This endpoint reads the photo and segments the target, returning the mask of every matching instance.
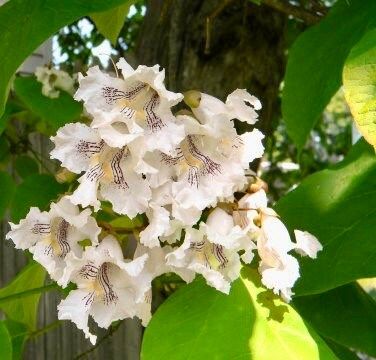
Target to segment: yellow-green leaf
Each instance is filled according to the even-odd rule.
[[[142,347],[141,360],[157,360],[162,359],[179,360],[188,359],[192,360],[211,359],[221,360],[236,359],[244,359],[263,360],[278,359],[331,360],[337,358],[320,337],[306,324],[295,310],[272,293],[261,286],[259,274],[254,270],[243,268],[242,277],[233,283],[230,294],[226,295],[206,285],[202,278],[177,290],[155,313],[145,332]]]
[[[94,22],[99,32],[105,37],[110,40],[113,45],[115,46],[120,32],[123,26],[130,7],[133,3],[130,1],[126,1],[124,4],[109,10],[103,12],[92,14],[91,18]]]
[[[356,124],[360,132],[364,137],[372,146],[376,147],[376,28],[366,34],[355,46],[351,51],[346,61],[343,73],[343,83],[345,96],[350,108]]]
[[[8,302],[2,303],[0,307],[10,319],[25,324],[30,329],[36,329],[37,310],[41,293],[36,293],[26,297],[21,297]],[[44,284],[46,272],[42,266],[37,263],[33,262],[28,265],[5,287],[0,290],[0,298],[4,298],[8,296],[27,291],[27,290],[40,287]]]

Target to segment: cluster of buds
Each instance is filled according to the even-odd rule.
[[[211,287],[228,294],[233,281],[239,277],[242,264],[249,264],[257,251],[262,283],[288,301],[292,294],[291,290],[299,275],[299,263],[289,252],[294,250],[303,255],[315,257],[321,246],[315,237],[307,232],[295,231],[296,242],[291,240],[289,233],[275,212],[267,206],[266,186],[259,178],[249,184],[249,163],[263,155],[262,133],[256,129],[239,135],[234,125],[234,118],[251,126],[256,123],[261,105],[258,99],[242,89],[235,90],[224,102],[212,96],[196,91],[189,91],[184,95],[166,90],[164,83],[164,71],[157,65],[151,67],[139,66],[135,71],[123,58],[116,64],[123,77],[113,77],[103,72],[97,67],[90,68],[85,76],[79,75],[79,87],[75,95],[76,100],[83,101],[86,112],[92,119],[91,124],[71,123],[63,126],[52,139],[55,147],[51,152],[51,157],[60,161],[63,168],[80,176],[73,192],[66,194],[45,213],[33,207],[26,218],[17,225],[13,224],[7,238],[12,239],[17,248],[28,249],[60,286],[65,287],[71,282],[77,285],[58,306],[58,319],[71,319],[94,344],[97,338],[89,332],[88,321],[89,315],[102,327],[108,327],[113,321],[136,316],[146,325],[151,316],[151,298],[152,280],[162,274],[174,272],[186,282],[190,282],[200,273]],[[139,214],[146,214],[148,225],[138,233],[138,245],[133,256],[126,260],[115,234],[107,234],[97,225],[95,213],[104,205],[103,201],[111,203],[113,212],[133,218]],[[171,108],[184,100],[187,109],[174,114]],[[239,200],[239,192],[244,194]]]

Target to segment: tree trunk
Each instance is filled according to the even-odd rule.
[[[284,44],[285,16],[263,6],[254,5],[248,0],[192,0],[188,1],[180,0],[153,0],[148,2],[147,11],[138,43],[136,58],[140,64],[152,65],[158,63],[166,69],[166,80],[168,89],[181,92],[194,89],[225,99],[227,95],[237,88],[246,88],[260,99],[263,105],[259,127],[266,135],[271,134],[273,127],[273,120],[279,112],[278,93],[285,66]]]

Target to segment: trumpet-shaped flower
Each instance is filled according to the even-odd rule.
[[[267,198],[264,190],[260,190],[253,194],[248,194],[238,201],[238,205],[239,209],[234,212],[234,220],[239,225],[247,232],[252,240],[256,243],[257,251],[261,260],[259,266],[259,270],[262,276],[262,282],[267,288],[272,289],[276,294],[280,294],[285,300],[290,301],[292,293],[291,290],[299,276],[299,262],[288,252],[298,248],[306,254],[315,256],[321,246],[316,238],[310,234],[304,233],[304,239],[299,240],[298,244],[293,242],[286,227],[279,218],[275,211],[267,207]],[[245,248],[246,253],[251,251],[256,246],[252,245],[249,249]]]
[[[166,181],[171,180],[172,216],[190,225],[195,223],[201,211],[206,207],[215,205],[219,199],[232,199],[234,192],[242,189],[247,182],[245,171],[249,166],[250,162],[262,155],[264,149],[261,142],[263,135],[257,130],[237,136],[233,123],[222,115],[212,119],[210,124],[202,124],[192,116],[181,115],[177,118],[184,124],[187,136],[180,143],[176,151],[176,157],[163,153],[149,155],[146,159],[153,167],[159,168],[159,172],[155,174],[150,174],[150,183],[153,188],[163,185]]]
[[[196,91],[190,92],[186,95],[185,100],[191,108],[194,114],[204,122],[210,122],[212,118],[218,115],[223,115],[230,120],[234,118],[252,125],[256,123],[258,119],[257,111],[261,109],[261,102],[254,96],[250,94],[244,89],[237,89],[228,96],[225,103],[213,96],[204,93],[200,93]]]
[[[209,285],[220,291],[228,294],[230,290],[230,283],[239,277],[241,265],[240,258],[237,251],[245,235],[243,231],[239,227],[234,225],[232,217],[226,213],[222,209],[216,208],[209,216],[206,223],[201,223],[199,229],[189,228],[185,229],[186,234],[183,244],[178,248],[166,256],[168,265],[187,269],[203,275]]]
[[[6,236],[7,239],[12,239],[16,248],[23,249],[28,249],[33,254],[33,258],[45,267],[52,278],[60,284],[66,264],[66,259],[69,253],[72,253],[79,257],[83,251],[78,242],[89,238],[93,244],[97,244],[97,240],[100,230],[96,223],[95,219],[91,216],[91,211],[87,209],[81,212],[77,206],[72,204],[65,196],[57,203],[52,203],[51,208],[49,212],[42,212],[37,208],[31,208],[25,219],[21,220],[19,224],[10,223],[11,229]]]
[[[107,145],[100,137],[98,131],[80,123],[66,125],[58,131],[56,136],[51,139],[55,144],[55,149],[51,151],[51,157],[60,160],[63,166],[75,173],[86,172],[79,180],[80,185],[70,197],[71,201],[75,204],[80,204],[85,207],[91,205],[98,211],[100,205],[99,197],[112,202],[114,211],[133,217],[138,213],[142,213],[146,210],[151,193],[148,183],[142,176],[134,171],[132,157],[128,148],[113,148]]]
[[[147,259],[147,254],[130,261],[125,261],[119,244],[113,236],[108,236],[102,240],[98,246],[86,248],[81,258],[71,255],[67,261],[67,266],[64,278],[65,283],[72,282],[76,284],[78,289],[71,291],[68,295],[58,306],[58,316],[60,320],[67,319],[75,323],[78,328],[84,331],[85,337],[95,344],[96,336],[90,333],[88,323],[90,315],[100,327],[108,328],[113,321],[137,316],[141,318],[145,312],[143,303],[137,304],[135,299],[141,296],[134,285],[134,278],[140,274]]]
[[[121,70],[123,78],[114,78],[100,71],[99,67],[93,67],[89,69],[86,76],[80,75],[79,80],[80,86],[75,95],[75,100],[83,100],[86,109],[95,119],[95,126],[103,135],[105,140],[112,146],[116,142],[117,146],[125,146],[130,139],[123,135],[122,128],[127,127],[127,132],[134,134],[142,133],[141,145],[137,146],[141,156],[145,151],[159,149],[165,152],[169,152],[174,149],[184,136],[184,128],[176,123],[176,120],[171,111],[171,107],[175,105],[183,99],[182,95],[168,91],[164,85],[164,70],[160,71],[158,65],[151,67],[139,66],[135,71],[124,59],[120,59],[116,66]],[[112,138],[104,135],[104,133],[112,134]],[[106,119],[108,113],[115,114]],[[98,117],[102,116],[102,122]]]

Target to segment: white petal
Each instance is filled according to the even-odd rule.
[[[106,179],[101,180],[100,192],[103,198],[111,202],[113,206],[114,211],[120,214],[124,214],[133,219],[137,214],[145,212],[148,206],[148,202],[151,196],[151,191],[148,182],[139,175],[134,172],[129,163],[122,163],[118,164],[122,171],[126,184],[118,184],[113,181],[107,183]]]
[[[242,139],[243,146],[241,148],[242,152],[241,153],[241,162],[244,168],[248,168],[250,162],[251,162],[257,158],[261,158],[264,152],[264,147],[262,143],[264,136],[259,130],[255,129],[251,132],[246,132],[239,137]]]
[[[169,228],[170,217],[170,213],[165,208],[158,206],[154,204],[150,204],[150,208],[146,213],[149,220],[149,225],[140,234],[140,240],[141,244],[151,247],[160,246],[159,237],[163,235]]]
[[[286,227],[278,217],[265,215],[262,218],[262,222],[261,227],[263,231],[266,241],[265,245],[269,248],[272,248],[279,253],[287,252],[293,249],[294,245],[291,239],[288,231]]]
[[[107,112],[99,110],[94,113],[94,119],[91,125],[92,128],[97,129],[100,136],[109,146],[121,148],[131,143],[136,139],[144,135],[144,129],[139,126],[131,119],[129,119],[121,114],[118,110],[114,110]]]
[[[51,203],[51,217],[60,217],[64,218],[67,222],[76,227],[80,228],[86,224],[91,214],[91,209],[85,209],[81,213],[79,207],[75,205],[70,201],[68,197],[64,196],[56,203]]]
[[[124,79],[126,79],[130,76],[133,75],[134,71],[133,67],[123,58],[120,58],[118,62],[116,63],[116,67],[121,70]]]
[[[225,278],[220,272],[213,270],[199,263],[193,263],[189,265],[189,268],[202,275],[205,279],[209,285],[222,292],[226,294],[229,294],[230,290],[230,282],[227,280]]]
[[[11,239],[14,243],[16,248],[25,250],[32,246],[41,239],[44,230],[40,227],[44,227],[49,229],[50,225],[50,215],[46,212],[41,212],[37,207],[31,207],[25,219],[21,220],[19,224],[10,223],[11,229],[6,235],[6,239]]]
[[[265,191],[262,189],[252,194],[247,194],[239,200],[238,205],[239,203],[239,208],[251,209],[260,210],[265,209],[267,206],[267,201],[268,203],[267,197]]]
[[[100,202],[97,197],[98,181],[95,179],[88,178],[87,173],[77,180],[81,183],[79,185],[72,195],[67,196],[72,203],[77,205],[81,205],[82,207],[93,206],[95,211],[98,211],[100,207]]]
[[[197,118],[204,122],[208,122],[214,116],[220,114],[227,114],[228,110],[226,106],[222,101],[212,96],[201,92],[201,96],[199,106],[195,108],[192,108],[192,111]]]
[[[259,100],[255,97],[251,95],[244,89],[237,89],[228,96],[226,102],[226,106],[230,114],[231,114],[231,118],[235,118],[243,122],[253,125],[258,119],[258,115],[256,111],[261,109],[261,104]]]
[[[54,143],[55,147],[50,154],[52,159],[57,159],[62,162],[62,166],[73,172],[78,174],[86,170],[90,167],[90,160],[92,156],[99,152],[101,148],[101,140],[97,131],[81,123],[70,123],[59,129],[55,137],[51,137],[51,139]]]
[[[308,256],[315,259],[317,256],[317,252],[322,250],[323,248],[319,241],[318,240],[315,236],[306,231],[294,230],[295,237],[297,243],[295,247],[295,251],[299,254],[303,256]]]
[[[215,208],[209,215],[206,221],[206,225],[216,231],[219,235],[224,235],[222,236],[229,234],[234,226],[234,222],[232,216],[227,213],[227,212],[220,208]]]
[[[265,263],[261,262],[259,270],[262,276],[262,283],[268,288],[273,290],[275,294],[280,294],[286,301],[290,301],[292,293],[291,290],[299,276],[299,263],[294,257],[290,255],[286,255],[283,259],[281,266],[277,267],[269,267]]]
[[[104,92],[106,88],[116,91],[122,91],[126,86],[124,80],[110,76],[100,70],[98,66],[96,66],[89,68],[86,76],[79,75],[79,88],[74,96],[75,100],[79,101],[83,100],[86,110],[92,115],[94,115],[96,111],[100,110],[105,111],[111,111],[116,105],[104,97]]]
[[[182,94],[169,91],[165,88],[164,82],[165,76],[165,69],[159,70],[159,65],[155,65],[152,67],[148,67],[143,65],[139,65],[135,72],[134,78],[142,82],[149,84],[159,95],[162,101],[167,103],[169,107],[173,106],[180,102],[183,98]]]
[[[96,342],[96,336],[90,333],[88,325],[88,320],[90,307],[87,303],[87,299],[90,294],[88,291],[78,289],[70,292],[66,298],[59,303],[58,308],[58,316],[59,320],[70,320],[75,323],[78,329],[83,330],[86,338],[91,340],[89,341],[94,345]]]

